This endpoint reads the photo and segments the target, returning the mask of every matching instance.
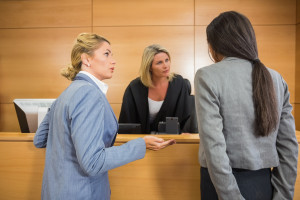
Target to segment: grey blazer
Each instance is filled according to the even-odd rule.
[[[240,168],[254,170],[273,167],[271,180],[274,188],[273,199],[293,199],[294,188],[297,172],[298,144],[295,135],[295,126],[294,119],[291,113],[292,107],[289,101],[289,93],[287,85],[279,73],[269,68],[277,95],[279,116],[280,118],[276,131],[267,137],[256,137],[254,127],[255,117],[252,96],[252,65],[249,61],[232,57],[228,57],[221,61],[208,67],[200,68],[196,73],[194,82],[195,88],[196,108],[200,138],[199,159],[201,166],[208,168],[210,176],[218,194],[219,199],[244,199],[241,194],[235,179],[232,173],[232,168]]]

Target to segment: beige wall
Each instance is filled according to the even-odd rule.
[[[113,79],[107,81],[110,87],[107,96],[117,116],[119,115],[123,92],[129,82],[137,76],[139,66],[143,49],[153,43],[159,43],[169,49],[172,57],[172,71],[181,74],[192,82],[196,70],[211,63],[207,53],[205,30],[208,23],[222,11],[235,10],[245,14],[253,23],[257,36],[260,59],[269,67],[279,71],[287,82],[291,95],[291,102],[295,107],[296,118],[300,110],[297,106],[300,102],[299,80],[295,74],[299,72],[299,67],[296,68],[296,36],[299,20],[298,16],[296,26],[296,0],[251,0],[228,0],[225,5],[222,1],[212,0],[154,0],[150,1],[142,0],[123,1],[117,0],[106,1],[96,0],[85,1],[73,0],[49,0],[37,1],[32,0],[22,1],[0,1],[0,131],[20,131],[12,101],[16,98],[56,98],[70,83],[59,75],[59,69],[70,62],[69,58],[73,40],[80,32],[94,32],[104,36],[111,41],[117,65]]]

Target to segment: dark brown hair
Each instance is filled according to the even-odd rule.
[[[263,63],[259,60],[258,55],[255,33],[251,24],[247,17],[234,11],[230,11],[222,13],[209,24],[206,30],[207,36],[207,40],[213,51],[218,54],[228,57],[235,57],[248,60],[253,63],[252,80],[253,99],[254,103],[256,122],[256,127],[257,135],[262,136],[266,136],[272,133],[275,129],[278,123],[278,116],[276,96],[271,75],[270,73]]]

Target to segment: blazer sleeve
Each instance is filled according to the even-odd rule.
[[[50,112],[49,110],[41,123],[38,128],[35,134],[34,139],[34,143],[35,147],[40,148],[45,148],[47,143],[49,128]]]
[[[279,166],[273,168],[271,181],[274,188],[273,199],[279,200],[286,199],[293,199],[294,192],[294,188],[297,174],[298,147],[297,140],[295,134],[295,124],[294,119],[291,113],[293,108],[289,102],[289,93],[287,85],[282,78],[282,82],[284,87],[284,96],[281,115],[280,116],[280,121],[276,143],[277,151],[279,158]]]
[[[200,141],[203,146],[207,164],[208,171],[219,198],[223,200],[244,199],[240,192],[235,178],[232,172],[228,155],[226,153],[226,144],[224,136],[222,131],[223,127],[222,117],[220,114],[220,103],[217,91],[213,78],[210,78],[208,73],[201,69],[199,69],[196,74],[194,82],[195,88],[195,100],[197,117]]]
[[[107,147],[104,142],[111,136],[108,129],[113,128],[105,126],[104,119],[108,113],[105,112],[104,95],[99,94],[99,90],[89,86],[80,88],[80,90],[76,92],[76,97],[72,97],[73,101],[68,108],[68,112],[70,116],[70,124],[71,136],[79,163],[81,167],[88,175],[93,176],[106,172],[111,169],[115,168],[144,157],[145,156],[146,146],[144,140],[140,138],[130,141],[123,145],[119,146]]]

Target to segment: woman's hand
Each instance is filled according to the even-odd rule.
[[[152,150],[156,151],[164,148],[170,145],[176,144],[176,141],[173,139],[169,139],[171,140],[164,141],[164,139],[153,136],[146,136],[142,138],[145,140],[146,145],[146,149]]]

